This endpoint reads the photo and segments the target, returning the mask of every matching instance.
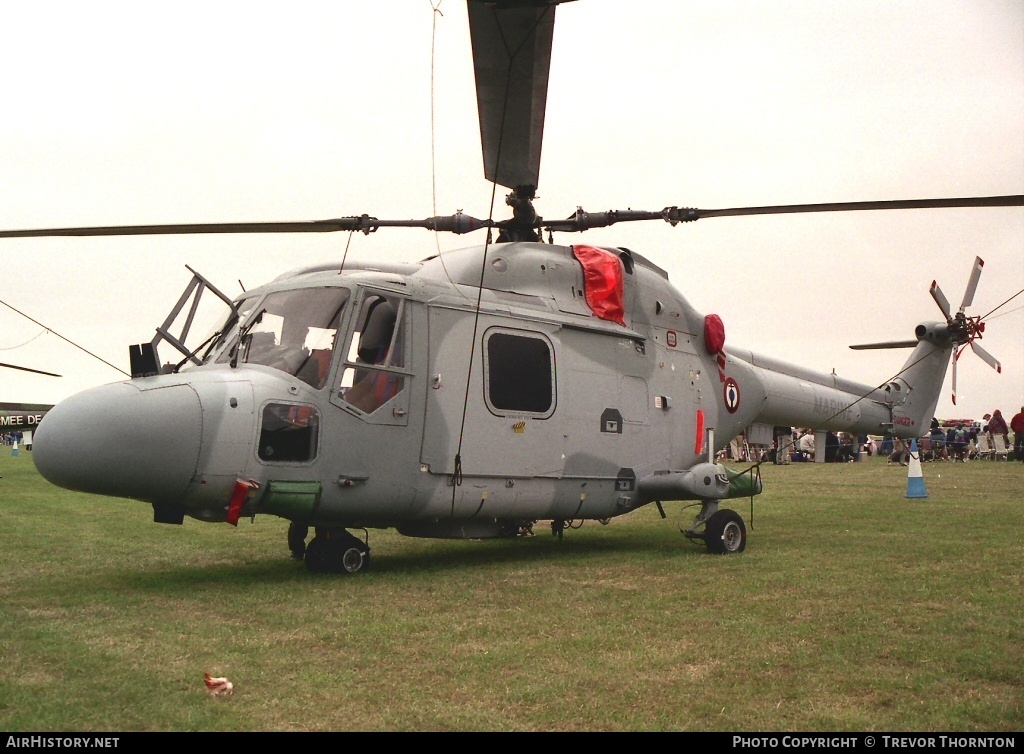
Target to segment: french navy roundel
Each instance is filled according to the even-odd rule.
[[[739,407],[740,401],[740,391],[738,383],[731,376],[725,379],[723,390],[725,407],[729,413],[735,413]]]

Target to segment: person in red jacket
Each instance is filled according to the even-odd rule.
[[[1014,444],[1013,449],[1014,455],[1014,459],[1024,463],[1024,406],[1022,406],[1020,411],[1011,418],[1010,427],[1014,433]]]
[[[1001,410],[996,409],[991,417],[988,421],[988,425],[989,431],[992,436],[1001,435],[1007,448],[1009,448],[1008,428],[1005,420],[1001,414]]]

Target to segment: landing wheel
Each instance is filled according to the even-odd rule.
[[[718,554],[742,552],[745,548],[746,540],[746,530],[743,520],[735,511],[728,509],[721,509],[708,518],[705,524],[704,538],[706,546],[709,552]]]
[[[328,551],[329,547],[326,539],[316,536],[308,544],[305,551],[305,562],[309,571],[319,573],[328,572]]]
[[[340,571],[348,573],[358,573],[367,567],[369,562],[369,554],[363,552],[362,548],[353,546],[349,546],[342,552],[340,560]]]
[[[328,530],[315,536],[307,546],[305,554],[306,567],[313,573],[344,573],[355,574],[367,569],[369,562],[369,548],[353,535],[344,530]]]

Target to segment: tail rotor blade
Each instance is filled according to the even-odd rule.
[[[950,319],[950,306],[948,301],[943,294],[936,281],[933,280],[930,290],[931,295],[938,305],[944,316],[947,321]]]
[[[975,354],[977,355],[999,373],[1001,373],[1001,363],[973,340],[970,345]]]
[[[952,403],[956,406],[957,366],[959,354],[958,350],[954,350],[952,357],[951,387],[952,393]]]
[[[963,312],[967,306],[972,304],[984,263],[980,257],[976,257],[968,285],[965,291],[963,301],[960,307],[959,311]]]

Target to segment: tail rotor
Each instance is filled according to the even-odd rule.
[[[980,257],[976,257],[968,283],[959,310],[952,314],[949,302],[943,294],[936,281],[932,282],[930,290],[931,295],[942,312],[947,324],[954,347],[951,366],[952,370],[951,377],[952,403],[956,405],[957,373],[957,363],[965,348],[970,347],[972,351],[996,371],[1001,373],[1001,363],[979,345],[976,341],[983,337],[985,325],[980,316],[968,316],[964,311],[972,304],[984,263]]]

